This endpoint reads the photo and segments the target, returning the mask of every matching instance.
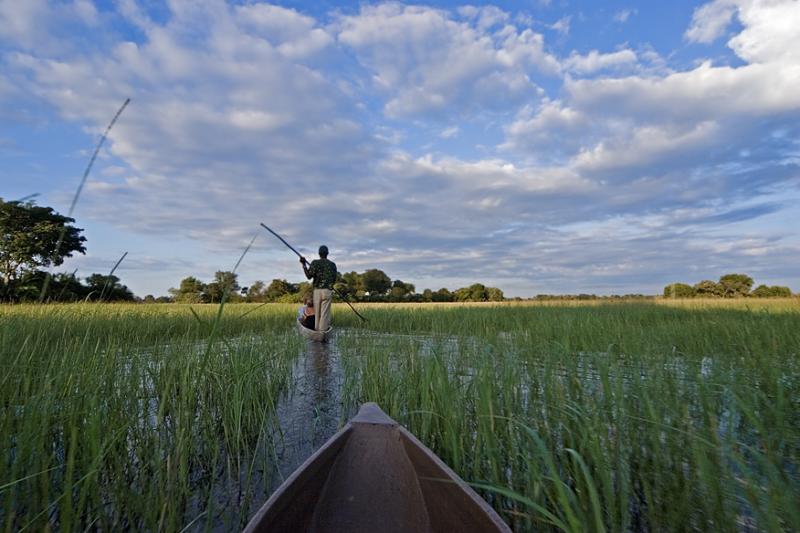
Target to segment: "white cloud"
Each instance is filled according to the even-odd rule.
[[[684,36],[691,42],[710,43],[722,36],[736,16],[744,28],[727,43],[738,56],[749,63],[761,63],[774,62],[782,58],[796,62],[800,56],[800,50],[797,44],[797,29],[800,24],[800,3],[794,0],[715,0],[696,9],[690,26]]]
[[[474,21],[475,26],[479,31],[484,31],[496,26],[507,23],[510,19],[510,15],[495,6],[483,6],[479,7],[473,6],[464,6],[457,9],[458,13],[465,18]]]
[[[719,132],[719,125],[710,121],[695,124],[688,131],[681,128],[646,126],[636,128],[630,133],[620,138],[600,142],[591,149],[578,153],[574,159],[574,163],[577,169],[591,172],[600,170],[605,171],[610,169],[632,167],[644,167],[666,158],[674,157],[678,153],[685,157],[687,150],[698,151],[705,150],[717,140]]]
[[[520,25],[521,19],[494,7],[467,7],[454,11],[396,4],[365,5],[353,14],[331,13],[328,26],[297,10],[260,3],[172,1],[165,17],[152,17],[133,0],[120,0],[117,13],[92,11],[86,0],[59,4],[71,10],[70,28],[96,24],[97,42],[70,37],[57,17],[36,18],[36,9],[51,5],[34,1],[22,7],[0,0],[0,17],[30,11],[11,27],[0,27],[8,52],[1,59],[0,98],[18,99],[21,91],[46,102],[62,117],[98,134],[126,96],[134,99],[113,132],[82,199],[81,215],[168,243],[192,238],[212,251],[195,264],[207,265],[240,251],[262,219],[302,246],[327,241],[347,270],[377,267],[405,280],[437,280],[453,289],[462,279],[518,288],[518,293],[635,290],[655,293],[660,283],[709,277],[689,272],[691,268],[725,269],[749,258],[753,273],[779,273],[773,263],[800,257],[796,241],[768,231],[747,233],[747,220],[773,216],[784,204],[759,202],[768,193],[779,197],[798,184],[799,63],[792,37],[797,3],[742,1],[731,4],[743,29],[727,43],[746,64],[730,68],[706,61],[686,71],[669,71],[669,56],[638,48],[555,57],[541,34]],[[725,33],[724,13],[697,10],[686,38],[699,42]],[[105,18],[136,27],[135,32],[106,31]],[[724,224],[741,223],[741,232],[723,232]],[[258,242],[256,254],[275,249],[271,243]],[[26,28],[45,38],[41,43],[27,37]],[[297,274],[296,261],[286,258],[286,268]],[[744,246],[729,246],[740,235]]]
[[[580,74],[590,74],[601,70],[618,67],[635,65],[637,61],[637,56],[635,52],[628,49],[624,49],[616,52],[608,53],[601,53],[595,49],[585,55],[581,55],[574,52],[564,61],[564,65],[567,70]]]
[[[780,62],[797,66],[800,61],[800,46],[798,46],[798,28],[800,28],[800,2],[789,0],[754,0],[740,3],[737,15],[744,29],[730,40],[728,44],[738,56],[749,63],[773,63]]]
[[[375,148],[361,125],[354,118],[355,104],[320,72],[299,63],[306,56],[286,52],[286,42],[303,49],[302,41],[314,42],[316,28],[310,19],[286,10],[271,11],[254,20],[263,26],[273,17],[278,18],[285,31],[272,42],[258,36],[258,28],[240,26],[240,12],[222,2],[208,2],[199,10],[176,2],[166,23],[154,23],[129,5],[129,14],[143,26],[146,36],[141,43],[120,42],[108,51],[71,52],[67,57],[53,59],[43,52],[9,54],[6,64],[29,92],[52,104],[63,118],[91,123],[98,133],[128,95],[133,101],[110,135],[109,151],[127,167],[126,179],[117,179],[117,170],[106,176],[96,174],[84,200],[87,212],[131,229],[170,234],[175,231],[209,241],[224,242],[222,227],[248,234],[259,213],[269,206],[278,221],[289,215],[293,200],[338,180],[346,190],[366,178],[363,162]],[[207,215],[226,211],[225,218]]]
[[[799,109],[800,103],[800,65],[748,65],[736,68],[730,67],[715,67],[707,62],[690,71],[678,72],[659,78],[633,76],[624,78],[581,80],[566,82],[565,87],[574,105],[583,108],[606,106],[602,111],[607,114],[620,113],[643,120],[659,117],[663,120],[676,119],[691,119],[699,121],[722,114],[751,115],[775,114]]]
[[[53,2],[49,0],[0,0],[0,42],[7,41],[16,47],[28,50],[37,49],[57,53],[64,53],[63,46],[71,44],[60,38],[72,32],[86,31],[88,27],[96,26],[99,21],[99,14],[90,0],[74,0],[67,2]]]
[[[571,25],[571,16],[565,16],[558,20],[550,26],[551,29],[565,36],[569,34]]]
[[[511,107],[516,103],[537,97],[537,87],[528,74],[533,71],[555,74],[560,69],[557,60],[545,51],[542,36],[529,29],[519,31],[507,23],[492,33],[490,29],[508,18],[496,9],[465,8],[461,15],[469,17],[467,22],[456,21],[449,12],[425,7],[382,4],[377,6],[363,6],[357,15],[341,17],[338,40],[354,50],[360,62],[374,73],[374,83],[390,96],[385,108],[387,114],[396,117],[436,113],[467,112],[472,108]]]
[[[86,24],[90,26],[96,25],[99,21],[99,17],[98,12],[91,0],[75,0],[73,3],[75,14]]]
[[[445,129],[440,133],[440,137],[443,138],[448,139],[458,135],[459,131],[459,127],[457,126],[452,126]]]
[[[266,40],[275,46],[287,57],[295,59],[302,59],[322,50],[334,42],[334,38],[323,29],[316,27],[316,23],[313,18],[303,15],[294,10],[267,4],[252,4],[236,7],[235,12],[237,21],[241,27],[248,28],[257,36]]]
[[[13,0],[0,0],[0,38],[11,41],[19,46],[27,48],[32,46],[38,41],[45,37],[43,24],[36,24],[48,14],[47,0],[32,0],[21,2]]]
[[[722,36],[731,22],[736,9],[737,0],[716,0],[695,9],[690,26],[685,33],[685,37],[691,42],[710,43]]]
[[[613,17],[613,21],[620,23],[624,23],[628,21],[630,17],[638,13],[638,9],[622,9],[616,13]]]

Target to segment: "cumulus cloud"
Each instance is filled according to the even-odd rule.
[[[333,38],[325,29],[318,27],[316,21],[312,18],[301,14],[294,10],[267,4],[252,4],[235,7],[235,16],[238,24],[251,30],[256,35],[268,41],[287,57],[294,59],[302,59],[322,50],[333,42]]]
[[[659,172],[666,166],[692,171],[699,164],[735,160],[737,153],[774,143],[769,136],[771,132],[793,124],[800,116],[800,62],[794,54],[793,38],[788,31],[798,7],[797,2],[728,2],[716,1],[697,10],[690,30],[724,7],[734,9],[743,25],[741,32],[730,40],[729,47],[748,64],[736,67],[714,66],[709,60],[690,70],[664,73],[564,80],[564,100],[543,102],[538,108],[526,107],[507,128],[506,149],[541,158],[544,152],[557,155],[563,163],[587,172],[614,169],[618,179],[628,176],[632,179],[648,168],[652,172]],[[588,68],[602,63],[601,58],[626,59],[622,51],[616,54],[571,55],[564,64]]]
[[[797,66],[800,61],[800,49],[797,45],[797,29],[800,24],[800,3],[793,1],[780,1],[753,0],[749,1],[741,1],[738,6],[738,17],[744,29],[727,43],[738,56],[749,63],[780,63]]]
[[[508,15],[494,8],[461,8],[462,21],[457,19],[450,12],[421,6],[407,6],[389,3],[375,6],[363,5],[358,14],[341,17],[338,40],[354,50],[360,62],[374,72],[373,82],[390,96],[384,110],[389,116],[398,117],[416,116],[439,113],[444,114],[479,108],[504,108],[537,97],[537,84],[530,78],[532,73],[556,74],[559,70],[558,61],[544,49],[543,36],[528,28],[521,30],[507,23]]]
[[[551,25],[550,24],[550,29],[554,30],[560,34],[565,36],[569,34],[571,25],[571,16],[567,16],[561,18]]]
[[[725,32],[732,20],[736,9],[737,0],[715,0],[695,9],[690,26],[685,33],[685,37],[691,42],[710,43],[717,39]]]
[[[14,4],[0,0],[0,20],[15,22],[0,27],[3,43],[0,99],[18,102],[22,95],[48,103],[62,118],[98,135],[125,97],[134,99],[114,131],[82,198],[82,213],[128,232],[173,242],[191,238],[211,251],[196,262],[213,274],[215,260],[241,250],[263,219],[307,252],[324,240],[347,271],[377,267],[404,279],[452,287],[477,280],[499,285],[512,294],[544,292],[654,292],[660,283],[707,278],[746,264],[749,272],[779,279],[786,274],[774,263],[800,257],[797,240],[780,232],[753,230],[760,221],[781,220],[792,204],[782,199],[800,185],[800,66],[791,28],[797,28],[797,1],[714,1],[695,11],[685,38],[708,43],[726,33],[734,16],[742,27],[727,43],[743,63],[735,67],[700,62],[690,69],[669,70],[668,58],[642,46],[556,56],[524,17],[490,6],[444,9],[389,3],[361,6],[356,12],[331,12],[326,23],[297,10],[261,3],[171,1],[158,17],[135,0],[120,0],[115,10],[98,11],[86,0],[54,4],[38,0]],[[170,267],[170,273],[193,266],[156,255],[127,259],[131,272]],[[66,10],[71,27],[97,27],[98,42],[70,37],[53,9]],[[290,257],[276,261],[274,277],[297,277],[297,262]],[[253,253],[260,258],[276,243],[259,240]],[[104,33],[108,19],[117,26]]]
[[[629,65],[635,65],[637,61],[637,56],[635,52],[628,49],[624,49],[616,52],[608,53],[601,53],[596,50],[592,50],[588,54],[582,55],[573,52],[570,56],[564,63],[566,69],[577,74],[589,74],[606,69]]]
[[[76,0],[54,3],[47,0],[0,0],[0,45],[4,41],[24,50],[44,50],[53,54],[62,54],[73,49],[74,45],[68,38],[71,34],[94,29],[101,21],[101,17],[91,0]]]
[[[154,23],[129,2],[127,16],[134,18],[146,34],[141,42],[120,41],[106,54],[92,50],[59,59],[50,58],[46,52],[16,52],[7,57],[7,66],[27,82],[29,91],[55,106],[64,118],[90,122],[97,133],[124,99],[131,95],[134,101],[110,135],[110,152],[129,168],[125,177],[116,174],[97,177],[87,190],[94,214],[126,226],[159,233],[182,231],[192,236],[212,239],[222,234],[218,227],[228,224],[244,228],[267,209],[281,210],[294,199],[338,181],[347,190],[347,178],[355,181],[365,176],[357,170],[374,146],[357,119],[354,103],[321,73],[301,63],[318,42],[314,21],[282,7],[245,14],[242,9],[265,6],[228,7],[224,2],[208,2],[190,9],[177,1],[166,23]],[[270,20],[279,31],[269,31]],[[147,217],[138,216],[146,205]]]

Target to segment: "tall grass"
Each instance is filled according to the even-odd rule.
[[[237,529],[245,523],[253,499],[263,500],[264,482],[272,467],[269,448],[274,429],[275,401],[288,384],[292,362],[300,350],[300,343],[286,326],[289,308],[267,308],[238,319],[244,310],[233,305],[217,325],[218,342],[206,343],[217,307],[203,306],[195,311],[205,320],[197,321],[186,308],[147,306],[72,306],[10,306],[0,310],[0,450],[0,517],[2,530],[179,530],[189,524]]]
[[[516,530],[609,531],[773,531],[800,530],[800,315],[800,307],[782,306],[780,312],[737,310],[717,305],[696,306],[641,304],[511,307],[377,308],[370,311],[370,327],[403,335],[339,337],[339,346],[345,366],[345,396],[352,404],[375,400],[413,432],[466,479],[475,483]]]
[[[345,306],[336,306],[337,348],[344,368],[344,413],[365,401],[376,401],[479,490],[516,530],[607,531],[776,531],[800,529],[800,307],[795,299],[774,303],[749,299],[745,304],[661,301],[648,303],[470,306],[358,306],[370,321],[364,326]],[[306,347],[293,332],[293,306],[233,304],[221,315],[217,306],[98,305],[0,306],[0,527],[5,531],[240,529],[271,490],[266,481],[276,466],[273,439],[280,438],[275,406],[289,386],[293,361]]]

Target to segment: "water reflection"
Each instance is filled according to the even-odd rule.
[[[308,457],[335,433],[344,422],[341,403],[341,388],[343,377],[339,354],[334,337],[327,343],[308,341],[305,347],[305,351],[296,361],[293,370],[293,382],[277,407],[277,414],[281,437],[275,444],[275,458],[277,462],[277,469],[270,484],[270,493]]]

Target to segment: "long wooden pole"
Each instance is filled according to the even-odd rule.
[[[276,237],[291,250],[302,259],[305,259],[302,255],[284,239],[277,233],[263,223],[260,223],[260,225]],[[337,294],[353,311],[359,318],[365,322],[369,321],[360,314],[340,292],[333,288],[333,292]]]

